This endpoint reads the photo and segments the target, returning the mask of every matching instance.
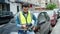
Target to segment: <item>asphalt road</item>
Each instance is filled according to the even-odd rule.
[[[15,33],[19,30],[18,29],[15,24],[13,24],[9,23],[9,24],[4,26],[0,28],[0,34],[11,34],[12,33],[13,34],[14,31]]]
[[[12,33],[16,34],[18,31],[18,27],[17,29],[16,24],[13,19],[12,22],[6,23],[8,24],[0,25],[0,34],[14,34]]]

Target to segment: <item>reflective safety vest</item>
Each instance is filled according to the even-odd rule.
[[[30,12],[28,10],[28,14],[27,17],[24,16],[22,12],[20,12],[20,14],[19,18],[21,22],[20,24],[31,24],[32,20],[32,17]]]

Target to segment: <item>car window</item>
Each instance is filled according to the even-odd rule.
[[[49,21],[50,19],[50,18],[47,13],[48,12],[43,12],[41,13],[40,13],[38,17],[38,21],[46,21],[44,20]]]
[[[50,18],[46,12],[44,14],[47,21],[51,20],[50,19]]]
[[[38,16],[38,22],[46,21],[46,19],[43,13],[40,13]]]

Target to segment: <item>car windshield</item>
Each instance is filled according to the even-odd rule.
[[[48,21],[50,20],[50,19],[47,13],[47,12],[41,12],[38,17],[38,20],[41,21],[46,21],[44,20]]]

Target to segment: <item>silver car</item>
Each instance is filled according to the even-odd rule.
[[[45,12],[41,12],[38,16],[38,23],[37,23],[40,28],[39,33],[42,34],[48,34],[48,33],[50,30],[50,19],[47,13]]]
[[[60,18],[60,8],[58,11],[58,18]]]

